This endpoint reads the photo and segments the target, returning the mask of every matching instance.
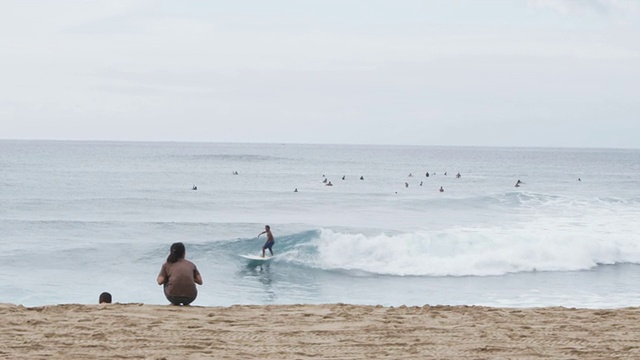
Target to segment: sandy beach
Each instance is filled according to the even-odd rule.
[[[542,359],[640,359],[640,308],[605,310],[556,308],[512,309],[462,306],[387,307],[346,305],[342,304],[209,307],[182,307],[135,304],[85,305],[70,304],[30,308],[2,303],[0,310],[2,325],[0,332],[0,357],[10,359],[136,359],[308,359]]]

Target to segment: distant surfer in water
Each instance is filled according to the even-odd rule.
[[[267,238],[266,242],[265,243],[262,248],[262,257],[265,257],[265,251],[267,248],[270,252],[271,256],[273,256],[273,253],[272,248],[275,243],[274,238],[271,232],[270,227],[269,225],[265,225],[265,230],[259,234],[258,233],[258,237],[263,234],[266,234]]]

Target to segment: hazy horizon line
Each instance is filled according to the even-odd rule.
[[[95,143],[159,143],[192,144],[235,144],[239,145],[246,144],[275,145],[296,145],[325,146],[369,146],[392,147],[429,147],[440,148],[444,147],[459,148],[487,148],[518,149],[561,149],[592,150],[640,150],[640,148],[624,147],[599,147],[595,146],[589,147],[563,146],[525,145],[520,146],[516,145],[462,145],[458,144],[454,145],[430,144],[431,145],[419,144],[376,143],[329,143],[311,142],[307,143],[287,142],[263,142],[229,141],[197,140],[135,140],[91,139],[73,139],[23,138],[0,138],[0,142],[58,142]]]

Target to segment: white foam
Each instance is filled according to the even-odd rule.
[[[628,219],[595,217],[585,219],[567,218],[546,218],[541,217],[528,222],[489,227],[455,227],[431,231],[425,230],[395,235],[382,233],[372,236],[339,232],[323,229],[315,243],[318,255],[313,265],[325,269],[360,270],[380,274],[396,275],[459,276],[474,275],[481,276],[532,271],[572,271],[589,269],[599,264],[640,263],[639,227]]]

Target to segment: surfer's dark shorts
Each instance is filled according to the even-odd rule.
[[[271,241],[267,241],[264,246],[263,248],[265,249],[269,249],[271,250],[273,245],[276,243],[272,240]]]

